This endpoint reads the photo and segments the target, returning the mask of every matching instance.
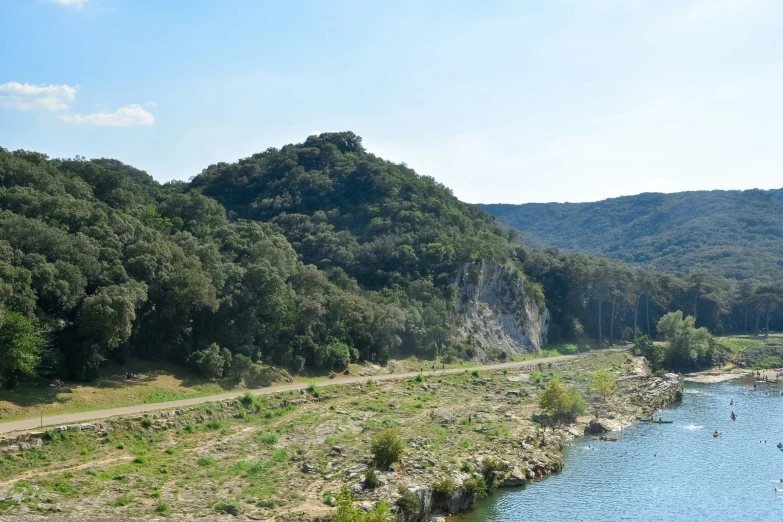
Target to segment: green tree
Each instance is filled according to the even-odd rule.
[[[336,495],[337,505],[337,512],[331,519],[332,522],[387,522],[389,515],[389,507],[386,501],[379,501],[371,512],[366,512],[360,508],[354,507],[352,495],[348,490],[347,486],[343,485],[340,493]]]
[[[32,323],[21,314],[13,311],[4,312],[0,308],[0,379],[5,387],[14,389],[20,378],[32,374],[38,362],[40,346],[44,340],[37,334]]]
[[[223,376],[224,369],[226,364],[225,352],[221,353],[221,349],[215,342],[207,348],[203,350],[194,352],[190,359],[203,376],[213,379],[217,379]]]
[[[393,463],[398,461],[404,450],[404,444],[397,431],[392,429],[386,429],[377,433],[372,437],[371,444],[371,449],[374,458],[377,463],[382,466],[388,466]]]
[[[556,421],[564,420],[570,418],[572,414],[573,399],[569,389],[564,386],[555,378],[550,381],[539,396],[539,405],[546,414]]]
[[[711,365],[714,353],[715,345],[711,335],[706,328],[695,328],[695,317],[689,316],[683,317],[682,311],[669,312],[659,320],[657,328],[659,333],[667,343],[665,355],[665,364],[669,369],[680,370],[696,369]]]
[[[607,399],[613,394],[616,383],[616,378],[613,373],[606,369],[601,369],[591,375],[589,385],[590,391],[596,394],[601,400],[602,404],[605,404]]]

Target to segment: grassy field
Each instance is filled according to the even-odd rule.
[[[157,429],[153,422],[123,420],[116,422],[103,440],[90,433],[51,434],[51,443],[0,458],[0,495],[8,499],[0,505],[0,515],[61,509],[64,514],[125,518],[175,514],[195,517],[218,514],[227,506],[263,519],[283,514],[282,520],[297,520],[330,514],[329,500],[347,480],[354,483],[366,472],[371,435],[389,426],[398,429],[406,442],[405,459],[421,480],[476,467],[476,456],[488,451],[516,451],[513,442],[537,433],[538,426],[530,419],[537,410],[536,396],[549,379],[557,376],[567,384],[585,390],[590,373],[601,366],[621,372],[631,363],[628,353],[600,353],[564,363],[541,361],[533,373],[473,370],[441,376],[375,383],[369,378],[365,383],[250,398],[228,418],[196,424],[184,417],[177,429]],[[189,414],[191,419],[215,407],[205,404]],[[394,478],[384,473],[384,482]]]
[[[229,379],[215,381],[202,378],[186,368],[168,363],[141,361],[132,361],[122,366],[110,365],[103,369],[101,378],[94,383],[68,383],[63,387],[50,387],[47,382],[25,382],[13,390],[0,390],[0,423],[36,417],[42,413],[47,416],[80,412],[209,396],[230,391],[241,391],[248,388],[242,383]],[[474,368],[480,364],[469,361],[456,360],[446,363],[439,360],[427,360],[410,357],[392,361],[385,368],[375,365],[351,364],[348,369],[349,375],[371,375],[391,372],[398,373],[432,369],[433,363],[439,368]],[[521,361],[580,353],[595,347],[584,342],[577,344],[562,343],[550,345],[538,353],[510,358],[507,361]],[[328,372],[315,372],[307,372],[299,376],[288,376],[292,382],[314,382],[328,378]],[[125,380],[125,371],[139,374],[139,380]]]
[[[181,367],[169,363],[133,361],[123,366],[108,365],[99,380],[91,384],[66,383],[65,387],[51,387],[45,382],[35,383],[25,382],[13,390],[0,390],[0,420],[9,421],[33,417],[41,414],[42,408],[45,415],[65,414],[86,411],[207,396],[240,389],[237,382],[231,380],[211,381],[199,377]],[[139,380],[126,380],[123,374],[127,371],[139,375]]]

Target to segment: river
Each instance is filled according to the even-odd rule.
[[[747,390],[748,380],[734,380],[714,384],[686,383],[684,401],[657,413],[674,424],[663,425],[637,424],[616,435],[620,440],[614,444],[583,437],[571,443],[565,450],[565,467],[563,471],[515,490],[503,490],[475,505],[469,513],[449,518],[453,522],[518,521],[540,520],[551,521],[601,520],[614,521],[783,520],[783,492],[776,492],[783,484],[775,481],[783,478],[783,453],[775,447],[783,439],[783,387],[775,383],[759,384],[757,391]],[[729,419],[732,410],[737,414],[736,422]],[[715,429],[722,433],[717,439],[712,436]]]

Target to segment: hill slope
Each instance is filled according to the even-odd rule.
[[[212,165],[192,182],[160,185],[146,173],[115,160],[56,160],[34,152],[0,150],[0,384],[11,384],[29,372],[75,379],[91,379],[107,359],[122,361],[132,356],[192,363],[210,377],[230,373],[246,377],[251,360],[279,364],[299,372],[306,366],[323,369],[342,368],[352,359],[384,360],[395,352],[429,357],[446,354],[473,357],[483,354],[481,339],[492,338],[506,352],[533,351],[545,342],[547,318],[541,288],[525,279],[513,246],[492,217],[460,201],[433,180],[367,153],[353,133],[330,133],[233,163]]]
[[[657,269],[678,274],[685,274],[697,268],[704,268],[716,274],[735,279],[780,279],[783,275],[783,189],[778,190],[718,191],[703,191],[668,194],[648,193],[590,203],[502,204],[483,204],[479,206],[505,224],[519,231],[523,239],[538,246],[550,246],[604,256],[630,263],[650,265]]]

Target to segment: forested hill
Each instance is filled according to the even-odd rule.
[[[783,189],[778,190],[714,191],[685,192],[669,194],[649,193],[589,203],[503,204],[483,204],[479,206],[507,225],[519,231],[524,241],[541,246],[551,246],[613,258],[624,262],[650,265],[660,270],[682,275],[701,267],[716,274],[735,279],[775,280],[783,277]]]
[[[543,309],[542,288],[525,280],[515,247],[494,219],[474,206],[460,202],[446,188],[404,166],[384,161],[365,151],[359,137],[349,132],[314,135],[304,143],[271,149],[235,163],[211,165],[192,181],[161,185],[144,172],[112,159],[52,159],[36,152],[0,150],[0,383],[7,385],[31,373],[75,379],[94,378],[103,362],[137,356],[192,364],[207,375],[219,377],[226,372],[246,371],[253,361],[264,361],[299,371],[305,368],[342,368],[353,359],[384,360],[392,355],[472,357],[476,343],[454,333],[460,315],[454,307],[469,275],[473,284],[491,260],[512,282],[509,305],[518,306],[517,287]]]

